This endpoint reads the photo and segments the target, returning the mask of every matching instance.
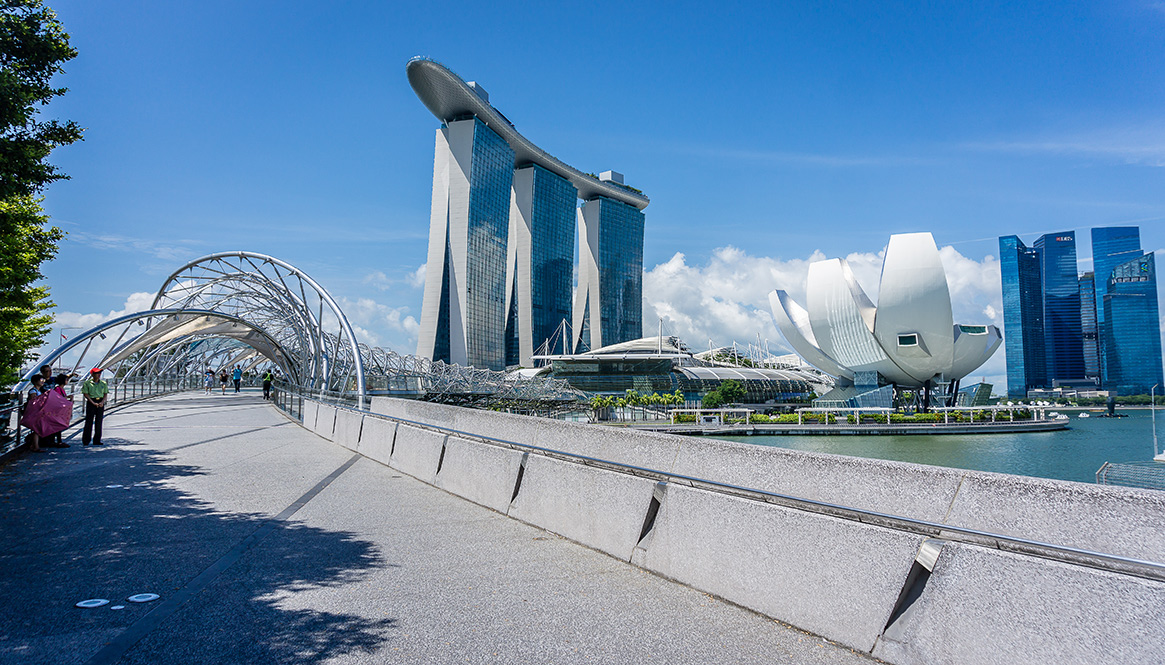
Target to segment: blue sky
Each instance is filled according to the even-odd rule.
[[[1165,249],[1165,4],[1152,0],[1098,2],[864,3],[536,3],[222,2],[181,3],[51,0],[80,54],[60,81],[71,90],[46,111],[88,127],[85,142],[57,150],[51,159],[73,177],[46,190],[46,209],[70,235],[45,271],[63,325],[88,325],[115,312],[148,306],[148,296],[180,264],[215,251],[242,249],[274,255],[300,267],[327,287],[372,343],[412,353],[421,298],[417,271],[425,261],[436,121],[413,94],[403,71],[409,57],[426,54],[481,85],[524,136],[582,171],[617,170],[651,197],[645,241],[645,321],[659,317],[695,347],[764,338],[780,344],[764,298],[773,287],[799,291],[808,258],[851,256],[868,291],[876,291],[879,252],[892,232],[931,231],[945,254],[958,316],[966,322],[1000,322],[996,236],[1078,230],[1080,258],[1089,259],[1088,227],[1139,224],[1145,249]],[[1002,388],[1002,349],[982,371]]]

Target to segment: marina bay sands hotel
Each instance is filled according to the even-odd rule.
[[[441,121],[436,138],[429,247],[417,355],[461,365],[498,370],[514,366],[532,367],[536,350],[559,333],[551,351],[573,353],[642,337],[643,210],[650,200],[639,191],[623,184],[621,175],[608,170],[598,177],[581,172],[551,156],[517,132],[512,123],[489,103],[487,92],[476,83],[463,80],[441,64],[425,58],[413,58],[406,67],[409,82],[424,105]],[[579,238],[578,285],[572,297],[576,223]],[[569,340],[560,331],[569,321]]]

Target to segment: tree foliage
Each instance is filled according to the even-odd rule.
[[[40,264],[54,257],[63,232],[49,225],[38,195],[46,185],[68,177],[46,161],[53,148],[80,140],[83,131],[75,122],[40,119],[42,106],[66,92],[66,88],[53,86],[52,78],[63,71],[62,64],[77,55],[55,14],[39,0],[0,0],[0,250],[0,385],[9,385],[16,380],[20,364],[29,359],[28,352],[40,345],[51,324],[51,317],[44,312],[52,306],[47,287],[35,285],[42,277]]]
[[[746,392],[743,386],[739,381],[732,379],[726,379],[718,387],[706,393],[702,401],[703,408],[718,408],[727,404],[738,404],[743,402]]]

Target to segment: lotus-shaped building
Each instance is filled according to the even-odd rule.
[[[957,389],[957,382],[983,364],[1003,341],[997,326],[954,324],[947,278],[931,233],[891,235],[884,257],[877,306],[866,296],[845,259],[822,260],[809,265],[805,307],[792,300],[784,290],[775,290],[768,296],[776,324],[787,341],[806,361],[838,380],[839,397],[855,406],[874,405],[867,400],[855,399],[882,386],[885,396],[890,388],[923,389],[928,399],[934,389],[951,396]]]

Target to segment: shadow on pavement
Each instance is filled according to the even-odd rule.
[[[222,512],[177,488],[174,480],[202,475],[200,468],[174,464],[168,455],[139,447],[143,443],[122,437],[99,449],[80,447],[19,459],[0,470],[0,595],[6,608],[0,612],[0,663],[85,663],[112,639],[128,629],[273,518],[264,514]],[[330,531],[291,522],[276,522],[274,528],[198,594],[130,649],[123,662],[270,663],[316,661],[339,655],[374,651],[395,624],[393,617],[371,618],[345,612],[341,604],[302,600],[314,590],[359,583],[369,571],[386,566],[376,546],[345,531]],[[74,608],[76,602],[92,598],[110,599],[109,605],[92,609]],[[124,599],[138,593],[157,593],[162,599],[149,603],[130,603]]]

